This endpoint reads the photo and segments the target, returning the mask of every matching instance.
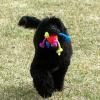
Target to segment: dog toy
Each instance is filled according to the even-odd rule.
[[[56,52],[58,55],[59,56],[60,56],[62,51],[64,50],[62,49],[60,44],[58,40],[58,48]]]
[[[71,37],[67,34],[61,33],[59,33],[59,36],[63,37],[66,41],[68,44],[71,40]]]
[[[48,49],[51,45],[53,47],[57,47],[58,41],[57,36],[55,35],[51,35],[50,37],[48,32],[45,32],[44,38],[45,37],[43,41],[44,42],[42,42],[38,45],[43,48],[46,46]]]
[[[58,37],[55,35],[51,35],[50,37],[48,32],[45,32],[45,35],[44,35],[47,40],[46,42],[48,46],[49,43],[52,47],[57,47],[58,41]]]
[[[57,35],[51,35],[50,37],[48,32],[45,32],[44,38],[45,37],[43,41],[38,45],[42,48],[46,47],[49,48],[51,47],[49,46],[53,47],[57,47],[58,45],[58,48],[56,52],[58,55],[59,57],[61,54],[61,53],[63,50],[61,47],[60,43],[59,43]]]
[[[58,45],[58,48],[56,52],[58,55],[59,56],[62,54],[60,53],[64,50],[61,48],[60,41],[59,43],[57,35],[52,35],[50,37],[48,32],[45,32],[44,38],[45,37],[43,41],[38,45],[42,48],[46,47],[49,48],[51,47],[49,46],[53,47],[57,47]],[[59,36],[63,37],[66,41],[68,44],[71,40],[71,39],[69,35],[63,33],[59,33],[58,36]]]

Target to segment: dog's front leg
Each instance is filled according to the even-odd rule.
[[[36,89],[41,96],[45,98],[50,97],[52,95],[54,88],[54,84],[51,74],[47,71],[39,70],[35,69],[31,69],[31,75],[33,78],[33,82]]]
[[[68,67],[70,63],[70,61],[64,61],[66,62],[61,61],[63,62],[59,65],[60,68],[52,74],[53,76],[54,82],[54,86],[55,90],[62,91],[63,90],[64,82],[64,78],[66,73],[68,69]]]

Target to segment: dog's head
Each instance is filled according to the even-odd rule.
[[[37,27],[40,31],[41,27],[43,29],[41,31],[45,30],[43,31],[48,31],[50,33],[57,33],[61,32],[66,31],[66,29],[64,25],[60,19],[55,17],[52,17],[48,18],[50,17],[45,18],[42,20],[35,18],[37,17],[23,16],[20,20],[18,24],[18,25],[22,26],[26,28],[33,28],[37,29]]]
[[[61,44],[64,43],[65,39],[60,36],[59,33],[62,33],[66,35],[68,34],[67,30],[64,25],[60,19],[55,17],[52,17],[48,18],[50,17],[45,18],[42,20],[38,19],[35,17],[23,16],[20,20],[18,24],[21,26],[25,27],[26,28],[32,28],[36,29],[35,35],[34,38],[34,42],[36,49],[38,47],[40,42],[43,41],[45,33],[46,32],[48,32],[50,36],[52,35],[56,35],[57,36],[59,41],[60,41]]]
[[[57,34],[61,32],[65,32],[66,30],[65,26],[64,25],[61,21],[61,20],[55,17],[50,17],[52,18],[46,18],[40,21],[40,25],[39,23],[37,27],[37,33],[39,31],[41,33],[49,32],[50,35],[54,34],[58,35]]]

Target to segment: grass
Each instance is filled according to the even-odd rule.
[[[51,100],[100,100],[100,0],[45,0],[0,0],[0,100],[42,100],[42,99],[37,93],[32,84],[32,80],[29,71],[31,62],[33,58],[34,52],[34,47],[32,41],[34,30],[26,30],[17,26],[18,21],[22,15],[30,15],[35,16],[39,18],[43,18],[46,16],[52,16],[54,15],[62,19],[62,20],[68,28],[70,34],[72,38],[73,44],[72,42],[74,52],[71,65],[69,67],[68,73],[66,74],[65,81],[64,91],[59,93],[59,92],[54,93],[52,97],[48,99]]]

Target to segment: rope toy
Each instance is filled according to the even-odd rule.
[[[70,36],[63,33],[59,33],[59,35],[57,37],[57,35],[52,35],[50,36],[48,32],[45,32],[43,41],[40,43],[39,44],[40,47],[43,48],[45,47],[50,48],[50,46],[53,47],[58,47],[58,50],[57,48],[56,52],[58,55],[59,56],[60,56],[63,50],[61,47],[59,40],[58,42],[58,37],[59,36],[63,37],[66,41],[66,42],[70,42]]]

